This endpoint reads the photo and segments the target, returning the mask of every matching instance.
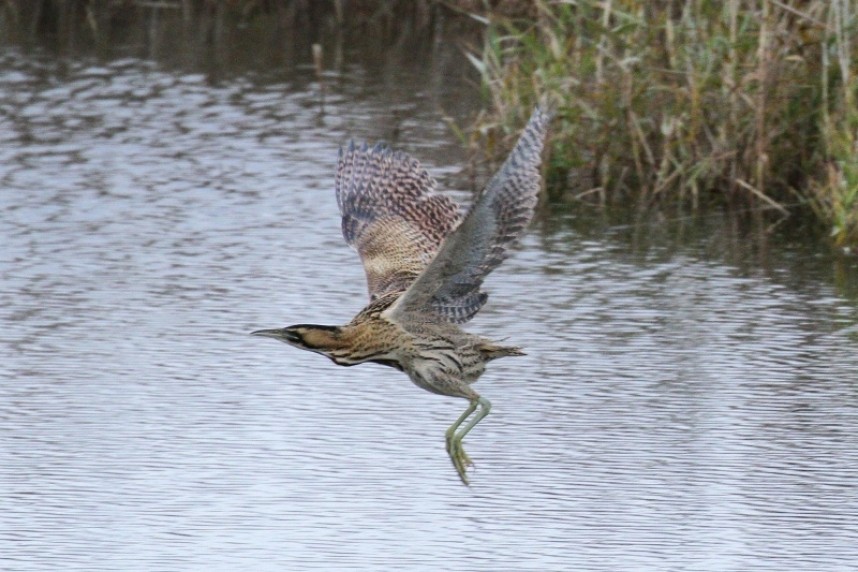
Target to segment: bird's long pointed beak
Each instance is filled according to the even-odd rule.
[[[250,332],[250,336],[259,336],[265,338],[273,338],[285,342],[296,342],[300,340],[297,334],[289,330],[289,328],[274,328],[267,330],[257,330],[254,332]]]
[[[278,338],[282,336],[282,329],[264,329],[260,330],[257,330],[250,333],[250,335],[255,336]]]

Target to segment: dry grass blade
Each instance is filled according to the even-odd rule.
[[[548,178],[559,197],[589,197],[595,187],[609,202],[689,200],[696,206],[699,202],[729,200],[785,211],[784,203],[793,201],[796,190],[843,242],[858,241],[858,113],[855,104],[858,83],[854,60],[858,30],[854,0],[732,0],[722,3],[699,0],[644,4],[626,0],[559,2],[537,0],[538,21],[492,21],[483,55],[486,85],[495,112],[484,121],[482,132],[494,140],[504,140],[522,123],[524,112],[541,92],[554,92],[561,98],[560,119],[554,131]]]

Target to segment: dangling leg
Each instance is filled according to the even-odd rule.
[[[475,426],[485,417],[490,413],[491,408],[491,404],[489,400],[483,397],[478,397],[476,403],[472,403],[472,406],[475,406],[477,402],[480,406],[480,410],[477,414],[461,432],[454,436],[454,439],[460,443],[470,430]]]
[[[467,485],[467,480],[465,476],[466,467],[472,465],[471,461],[461,448],[460,443],[454,441],[456,431],[459,427],[475,410],[477,406],[477,399],[470,401],[469,406],[451,426],[447,430],[445,434],[446,445],[446,449],[461,479]]]
[[[450,429],[454,429],[454,434],[448,437],[448,451],[463,483],[467,485],[468,482],[465,471],[466,466],[472,466],[473,464],[468,456],[465,452],[462,445],[462,440],[474,426],[476,426],[484,417],[488,415],[491,409],[491,405],[490,401],[483,397],[479,396],[470,402],[471,404],[466,412],[468,415],[463,415]],[[480,408],[475,417],[459,432],[455,434],[455,429],[469,414],[473,412],[479,403]]]

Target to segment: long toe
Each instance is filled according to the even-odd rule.
[[[465,468],[475,466],[471,459],[464,450],[462,446],[460,445],[458,450],[461,463]]]
[[[473,466],[473,463],[470,458],[465,452],[460,441],[452,440],[450,443],[449,455],[454,466],[463,483],[467,485],[469,484],[467,476],[467,468]]]
[[[462,464],[460,460],[454,460],[454,465],[461,480],[464,485],[469,485],[466,468]]]

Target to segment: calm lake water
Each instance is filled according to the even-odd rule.
[[[443,432],[467,404],[421,391],[399,372],[374,365],[340,369],[319,356],[246,335],[253,329],[300,322],[343,323],[366,301],[358,257],[342,242],[332,186],[338,146],[350,139],[389,140],[417,156],[457,199],[468,200],[470,180],[460,172],[466,156],[443,118],[465,121],[480,105],[454,48],[373,58],[352,45],[319,83],[306,49],[289,65],[266,57],[246,66],[182,61],[167,48],[150,57],[137,45],[97,55],[6,45],[0,53],[0,570],[334,570],[841,571],[858,569],[858,274],[855,260],[833,254],[819,239],[779,227],[768,234],[737,229],[727,218],[666,218],[621,225],[583,207],[555,208],[541,216],[515,253],[486,283],[492,299],[468,329],[527,348],[528,356],[494,362],[476,387],[495,407],[465,442],[476,466],[470,488],[461,485],[444,451]]]

